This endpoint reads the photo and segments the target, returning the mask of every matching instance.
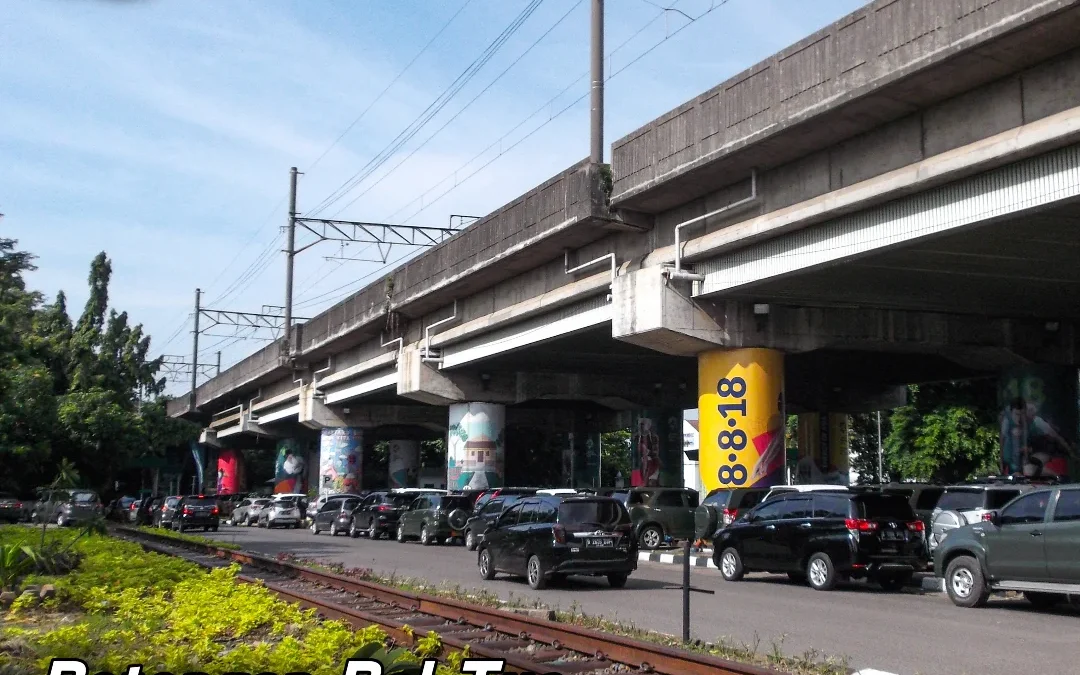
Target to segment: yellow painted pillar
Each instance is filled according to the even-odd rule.
[[[793,472],[794,483],[801,484],[838,484],[847,485],[849,481],[849,459],[847,442],[849,419],[846,413],[824,413],[813,412],[800,414],[798,420],[798,459]]]
[[[770,349],[713,350],[698,355],[699,391],[700,467],[702,488],[705,492],[720,487],[763,487],[782,483],[784,479],[785,457],[785,421],[783,391],[783,353]]]

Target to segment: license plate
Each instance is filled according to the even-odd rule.
[[[613,547],[614,543],[613,539],[588,539],[587,542],[587,546],[591,547],[595,547],[604,548]]]
[[[883,539],[888,540],[897,541],[902,539],[903,537],[901,532],[891,531],[883,531]]]

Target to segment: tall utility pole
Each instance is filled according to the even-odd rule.
[[[221,351],[217,351],[216,356],[216,375],[220,375],[221,371]]]
[[[878,473],[879,483],[884,483],[883,468],[883,453],[881,429],[881,412],[877,411],[877,425],[878,447]]]
[[[604,155],[603,129],[604,113],[604,0],[592,0],[591,9],[591,124],[590,147],[590,162],[597,164],[603,163]]]
[[[294,269],[295,245],[297,186],[297,178],[298,172],[296,167],[290,167],[290,184],[289,209],[287,227],[286,272],[285,306],[284,313],[284,344],[286,357],[291,359],[291,336],[293,301],[293,273]]]
[[[196,406],[197,368],[195,364],[198,364],[199,342],[199,323],[201,311],[201,289],[197,288],[195,292],[194,322],[193,331],[193,342],[192,365],[190,399],[190,409],[194,410]]]

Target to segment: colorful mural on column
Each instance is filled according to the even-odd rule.
[[[661,411],[640,411],[634,418],[631,451],[631,486],[651,486],[678,487],[683,485],[681,452],[683,444],[683,414],[681,410]]]
[[[321,430],[320,443],[319,483],[318,488],[319,494],[353,493],[359,491],[361,484],[363,437],[362,428],[325,428]]]
[[[418,481],[420,450],[419,442],[410,440],[393,440],[389,442],[388,463],[389,486],[391,489],[416,487]]]
[[[218,451],[217,466],[217,495],[226,495],[240,492],[244,483],[243,478],[243,457],[239,451],[231,448],[225,448]]]
[[[447,490],[482,489],[503,486],[505,459],[504,435],[505,429],[505,407],[497,404],[479,403],[452,404],[449,409],[449,424],[447,454]]]
[[[1027,365],[1004,371],[999,381],[1000,430],[1001,470],[1003,474],[1033,477],[1060,477],[1066,479],[1076,475],[1077,454],[1078,394],[1077,369],[1039,365]]]
[[[306,493],[307,488],[306,481],[307,458],[305,450],[300,441],[296,439],[283,439],[278,442],[278,453],[276,465],[274,488],[274,493]]]
[[[845,413],[821,413],[813,412],[800,414],[798,418],[798,450],[793,482],[800,484],[830,484],[847,485],[850,481],[847,435],[849,418]]]

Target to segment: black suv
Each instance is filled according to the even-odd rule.
[[[389,535],[396,532],[399,519],[401,514],[412,502],[416,497],[416,493],[398,493],[386,491],[379,491],[371,494],[364,498],[355,508],[352,513],[351,527],[362,533],[366,533],[370,539],[376,539],[383,535]]]
[[[900,590],[925,563],[925,528],[904,497],[870,492],[857,493],[809,492],[787,494],[767,500],[715,534],[714,562],[726,580],[737,581],[748,571],[786,573],[794,580],[806,579],[816,590],[830,590],[840,578],[870,578],[887,590]]]
[[[696,539],[710,541],[717,530],[735,521],[740,514],[760,503],[769,492],[769,488],[716,488],[709,492],[694,514]]]
[[[220,518],[220,510],[214,497],[202,495],[196,496],[186,496],[180,499],[176,506],[171,522],[172,529],[182,532],[186,529],[202,527],[206,531],[218,531]]]
[[[525,576],[531,588],[539,590],[545,587],[549,579],[560,579],[572,574],[598,576],[606,576],[611,586],[618,589],[624,586],[630,573],[637,568],[637,547],[629,514],[620,501],[608,497],[537,496],[522,499],[504,511],[486,532],[478,554],[478,566],[481,577],[486,580],[492,580],[498,572]]]
[[[987,513],[980,522],[952,530],[934,552],[934,568],[936,576],[944,578],[946,590],[953,603],[962,607],[978,607],[984,605],[993,591],[1020,591],[1036,607],[1048,607],[1080,592],[1080,484],[1031,491],[1012,500],[1000,510]]]
[[[484,537],[484,533],[487,529],[498,517],[504,510],[524,497],[519,495],[501,495],[488,500],[480,509],[474,509],[473,514],[468,520],[464,529],[465,535],[465,547],[470,551],[475,551]]]

